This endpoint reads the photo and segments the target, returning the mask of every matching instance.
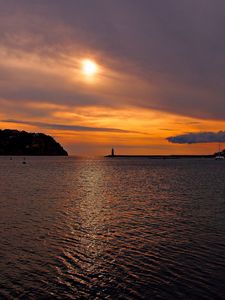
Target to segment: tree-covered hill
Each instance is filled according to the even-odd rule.
[[[46,135],[42,133],[29,133],[25,131],[22,131],[6,129],[4,130],[0,130],[0,155],[21,155],[28,156],[26,155],[57,156],[67,156],[68,154],[59,143],[56,142],[53,137]]]

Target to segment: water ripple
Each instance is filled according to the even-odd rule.
[[[80,160],[73,158],[30,158],[25,168],[20,162],[20,158],[15,158],[11,161],[0,157],[1,168],[0,235],[1,239],[0,256],[0,299],[167,299],[224,299],[225,289],[224,281],[225,273],[225,192],[224,183],[225,171],[224,164],[209,160],[176,160],[155,161],[146,159],[138,160]]]

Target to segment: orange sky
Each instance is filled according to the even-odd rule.
[[[66,130],[42,128],[42,126],[25,124],[11,123],[0,122],[1,128],[7,128],[31,131],[31,132],[40,131],[53,136],[73,155],[104,155],[110,152],[113,146],[118,154],[193,154],[191,153],[202,154],[212,153],[218,150],[218,145],[213,143],[205,144],[194,144],[190,145],[184,144],[171,144],[165,138],[187,132],[196,132],[209,130],[212,131],[218,131],[225,125],[224,122],[218,121],[203,120],[182,116],[175,115],[164,112],[127,107],[116,109],[101,107],[94,107],[90,106],[84,107],[80,107],[73,109],[61,106],[52,107],[52,104],[42,104],[40,109],[50,108],[52,111],[50,120],[49,116],[33,118],[27,121],[33,122],[37,122],[72,125],[78,123],[75,119],[79,121],[79,125],[84,126],[100,128],[121,128],[129,132],[101,132]],[[36,104],[28,103],[26,106],[36,107]],[[6,117],[2,113],[1,118]],[[21,118],[21,114],[15,117]]]

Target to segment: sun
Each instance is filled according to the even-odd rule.
[[[97,73],[98,69],[97,64],[92,60],[88,59],[84,59],[82,62],[82,71],[86,76],[91,77],[95,75]]]

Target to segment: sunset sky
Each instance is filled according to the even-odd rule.
[[[217,144],[172,144],[165,138],[191,132],[214,131],[225,130],[225,0],[219,0],[41,0],[0,0],[0,106],[0,129],[9,128],[50,134],[58,140],[70,154],[81,155],[103,155],[109,153],[113,146],[119,154],[164,154],[211,153],[217,150]]]

